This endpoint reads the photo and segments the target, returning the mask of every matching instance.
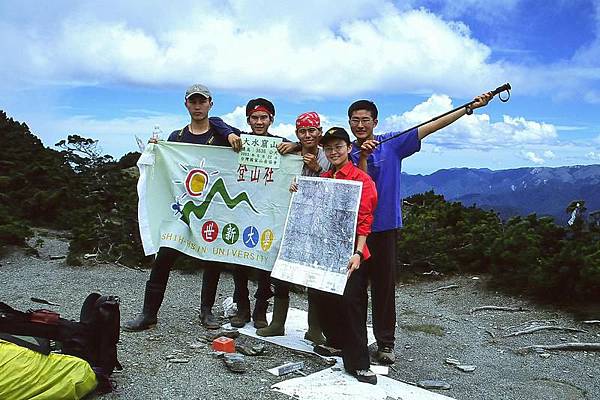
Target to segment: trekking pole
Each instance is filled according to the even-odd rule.
[[[474,104],[475,100],[473,100],[435,117],[427,121],[421,123],[415,126],[398,133],[379,142],[377,146],[381,145],[381,144],[398,137],[431,122],[435,121],[441,118],[454,112],[464,108],[467,110],[467,114],[471,114],[473,112],[470,108],[471,105]],[[498,87],[492,91],[492,97],[505,91],[507,92],[507,97],[503,98],[499,96],[500,102],[507,102],[510,98],[510,93],[511,87],[509,83],[507,83]]]

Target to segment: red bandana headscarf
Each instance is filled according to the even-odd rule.
[[[264,106],[260,105],[257,105],[252,108],[253,109],[247,110],[247,116],[249,116],[255,112],[261,111],[265,112],[271,116],[272,117],[271,111],[269,110]]]
[[[296,127],[297,129],[303,127],[312,127],[319,128],[320,126],[320,119],[319,115],[315,112],[307,112],[298,116],[296,122]]]

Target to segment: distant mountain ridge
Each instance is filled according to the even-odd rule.
[[[565,223],[569,217],[564,210],[572,200],[585,200],[588,212],[600,209],[600,165],[577,165],[556,168],[542,167],[500,170],[461,168],[439,170],[429,175],[414,175],[403,173],[401,192],[403,197],[431,190],[451,201],[459,201],[466,206],[474,204],[481,208],[495,210],[504,219],[516,215],[527,215],[535,212],[538,216],[548,215],[554,217],[557,223]]]

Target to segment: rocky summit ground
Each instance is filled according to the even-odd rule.
[[[441,380],[451,387],[437,392],[458,399],[600,399],[600,354],[596,352],[574,351],[537,351],[519,354],[513,351],[524,346],[578,342],[600,343],[600,325],[578,322],[571,314],[533,304],[525,299],[503,295],[488,289],[485,276],[460,276],[400,285],[396,294],[398,319],[396,353],[397,361],[389,376],[404,382],[415,383],[426,380]],[[245,374],[235,374],[229,371],[221,360],[215,357],[207,344],[197,345],[201,336],[208,332],[199,325],[197,317],[202,272],[187,274],[174,271],[171,275],[165,301],[159,315],[159,325],[151,330],[139,333],[122,332],[118,355],[125,370],[113,375],[117,386],[115,393],[99,396],[93,394],[92,399],[286,399],[290,397],[270,390],[270,386],[291,376],[275,377],[265,370],[290,361],[305,361],[305,375],[326,368],[326,362],[320,358],[267,343],[262,355],[247,358],[249,365]],[[82,267],[70,267],[54,256],[66,255],[68,243],[58,232],[38,231],[38,235],[29,242],[40,251],[38,256],[29,256],[18,249],[0,258],[0,300],[20,309],[44,307],[30,301],[30,297],[40,297],[61,304],[57,309],[63,317],[77,319],[82,300],[92,291],[120,296],[122,321],[133,317],[141,308],[144,283],[150,273],[111,264],[90,264]],[[224,273],[221,278],[215,312],[222,313],[222,301],[233,293],[233,284],[230,274]],[[503,337],[520,330],[539,325],[560,326],[584,331],[545,330],[523,335]],[[293,293],[291,302],[294,307],[306,309],[306,295]],[[523,311],[471,310],[482,306],[522,307]],[[258,344],[259,340],[239,337],[238,344]],[[451,359],[467,367],[468,372],[460,370]],[[175,364],[168,359],[174,357],[188,361]]]

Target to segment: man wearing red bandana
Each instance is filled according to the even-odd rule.
[[[322,133],[321,121],[319,115],[315,112],[307,112],[298,116],[296,122],[296,134],[299,140],[301,147],[300,155],[302,155],[304,163],[302,176],[317,176],[329,169],[330,165],[322,149],[318,146]]]
[[[256,269],[250,270],[249,267],[236,267],[233,272],[234,282],[235,286],[234,293],[234,300],[237,304],[237,312],[231,319],[231,325],[235,327],[242,327],[252,319],[255,327],[259,329],[267,327],[266,312],[269,304],[268,299],[273,295],[270,284],[270,272]],[[242,133],[254,135],[274,137],[280,137],[270,133],[268,131],[273,122],[275,114],[275,108],[272,102],[263,98],[251,99],[247,104],[246,109],[247,122],[252,130],[250,133],[243,132],[234,127],[231,127],[235,133],[240,134]],[[248,286],[248,276],[251,271],[257,278],[258,287],[254,296],[256,300],[253,312],[250,315],[250,306]],[[294,145],[288,140],[282,137],[284,143],[279,143],[278,150],[283,153],[281,145]]]
[[[318,146],[322,135],[322,130],[319,115],[315,112],[307,112],[298,116],[296,120],[296,133],[301,145],[300,154],[303,158],[304,163],[302,175],[318,177],[322,173],[330,169],[331,165],[327,159],[323,150]],[[274,301],[273,316],[270,326],[257,330],[258,336],[280,336],[286,334],[284,329],[289,303],[289,283],[274,279]],[[308,289],[308,330],[304,337],[317,345],[326,342],[320,327],[318,312],[315,301],[315,293],[314,289]]]

